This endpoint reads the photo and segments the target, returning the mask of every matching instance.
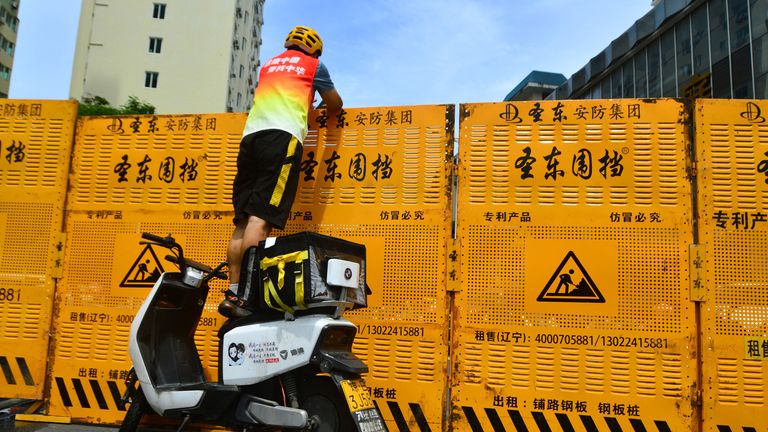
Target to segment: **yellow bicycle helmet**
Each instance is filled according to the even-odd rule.
[[[302,26],[296,26],[291,30],[286,39],[284,46],[286,48],[294,46],[298,47],[309,55],[320,56],[322,52],[323,45],[322,40],[317,32],[311,28]]]

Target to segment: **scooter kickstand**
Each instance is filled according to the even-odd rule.
[[[177,430],[177,432],[183,432],[184,427],[186,426],[190,419],[191,418],[190,415],[186,415],[183,420],[181,424]]]

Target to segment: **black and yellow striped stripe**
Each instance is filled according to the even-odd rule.
[[[298,142],[297,138],[294,135],[291,139],[287,147],[286,156],[286,162],[282,165],[278,180],[271,196],[270,204],[278,207],[282,200],[289,175],[293,164],[293,160]]]
[[[576,426],[579,422],[587,432],[600,432],[606,430],[613,432],[671,432],[671,428],[665,420],[645,420],[638,418],[629,418],[621,423],[617,417],[595,416],[579,414],[553,413],[558,423],[550,422],[542,411],[531,411],[530,415],[534,420],[526,422],[521,411],[510,409],[503,413],[508,415],[516,432],[549,432],[554,431],[573,432],[577,430]],[[486,430],[476,412],[474,407],[462,406],[462,413],[473,432],[485,432]],[[498,410],[492,408],[482,409],[494,432],[507,432]]]
[[[35,386],[35,383],[25,358],[21,357],[17,357],[10,359],[5,356],[0,356],[0,368],[7,384],[10,385],[20,385]],[[13,366],[14,362],[17,369],[18,374],[15,373]]]

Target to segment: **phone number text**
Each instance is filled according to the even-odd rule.
[[[649,348],[653,349],[668,348],[668,340],[665,338],[622,336],[586,335],[579,335],[557,334],[543,333],[537,334],[534,339],[538,344],[551,345],[569,345],[592,346],[617,347],[640,348]]]
[[[359,327],[359,335],[388,336],[417,337],[424,337],[424,327],[412,326],[401,326],[379,325],[374,325],[366,324]]]

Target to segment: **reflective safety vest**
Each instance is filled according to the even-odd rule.
[[[307,133],[307,116],[313,100],[313,83],[319,60],[300,51],[294,50],[288,50],[271,59],[261,67],[258,84],[254,96],[253,104],[248,116],[244,130],[243,136],[263,130],[272,129],[284,130],[295,136],[302,143]]]

